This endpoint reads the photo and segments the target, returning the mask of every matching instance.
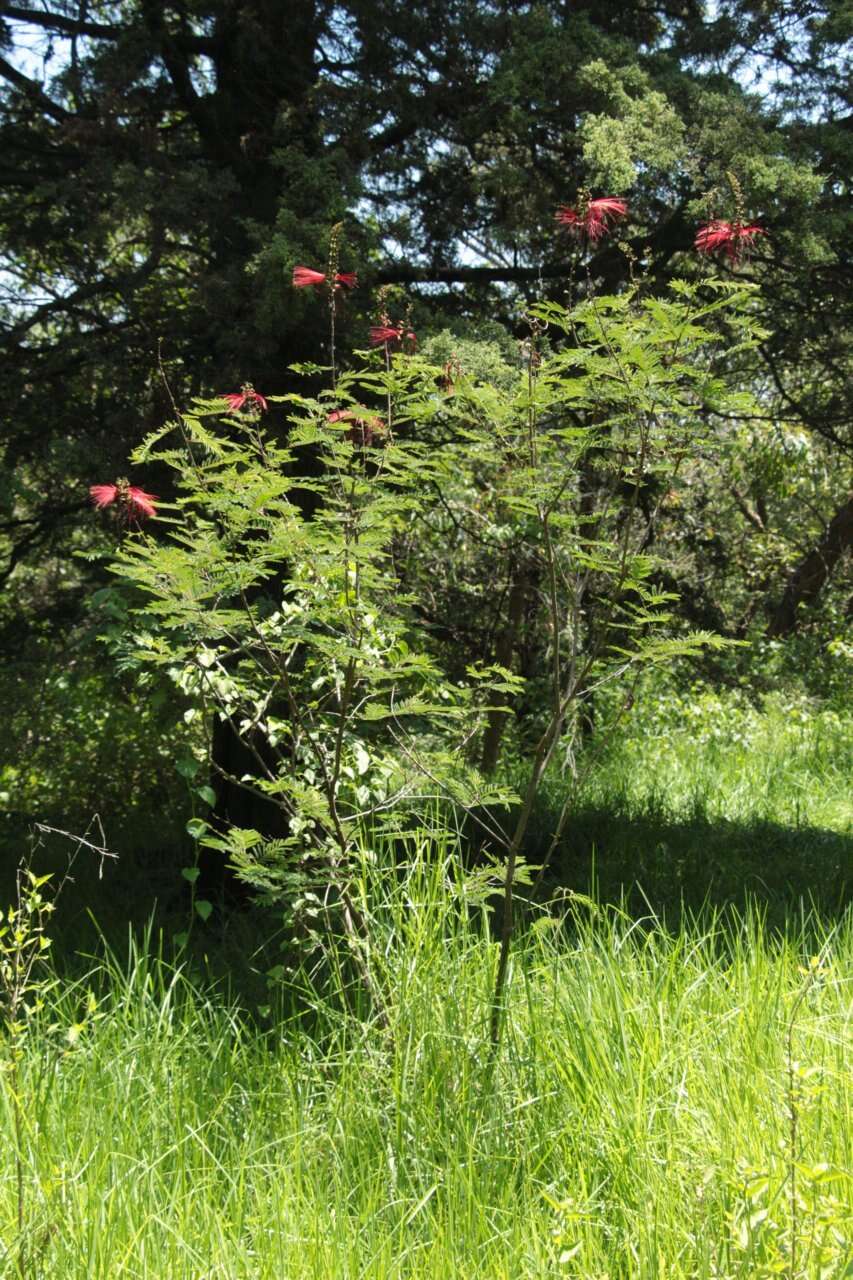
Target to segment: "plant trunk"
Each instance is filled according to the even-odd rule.
[[[790,576],[780,603],[771,617],[767,632],[770,638],[785,636],[795,630],[799,620],[801,607],[813,604],[844,553],[853,545],[853,494],[833,518],[820,541],[800,562]]]
[[[506,621],[499,636],[495,652],[495,662],[508,670],[512,664],[523,619],[529,584],[527,568],[522,566],[515,571],[509,593]],[[499,759],[501,741],[509,714],[508,709],[497,709],[490,710],[483,736],[481,755],[481,770],[486,775],[493,775]]]

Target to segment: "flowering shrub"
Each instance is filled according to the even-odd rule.
[[[676,282],[667,298],[645,298],[639,285],[616,297],[589,297],[572,308],[546,301],[531,308],[515,372],[499,385],[469,377],[457,357],[436,366],[415,353],[409,323],[391,324],[383,295],[366,363],[341,372],[333,361],[338,232],[335,228],[327,273],[297,267],[293,284],[327,286],[333,363],[327,390],[262,397],[249,385],[219,401],[201,401],[135,451],[136,465],[155,459],[174,472],[177,497],[167,536],[128,538],[119,551],[116,569],[145,599],[131,643],[136,663],[163,667],[209,723],[225,724],[243,744],[249,765],[236,774],[213,756],[214,782],[251,792],[279,814],[276,832],[196,820],[193,835],[223,853],[264,898],[285,903],[293,930],[317,945],[327,930],[344,929],[365,986],[380,1011],[365,947],[365,908],[354,888],[363,832],[398,826],[427,793],[474,811],[506,795],[474,767],[484,733],[505,718],[522,685],[514,669],[512,617],[492,661],[472,661],[452,678],[442,666],[428,622],[434,580],[429,564],[430,531],[450,518],[456,538],[474,523],[491,548],[490,559],[541,636],[543,707],[512,831],[494,833],[505,850],[505,900],[492,1035],[497,1040],[520,848],[539,785],[557,750],[570,750],[582,705],[603,685],[617,681],[630,699],[640,671],[721,641],[709,633],[677,634],[671,627],[672,595],[658,588],[652,542],[659,505],[697,449],[708,444],[707,416],[729,404],[726,386],[707,368],[720,314],[742,344],[754,340],[748,285]],[[625,210],[624,202],[610,198],[583,204],[567,222],[595,242]],[[495,577],[491,570],[474,585],[473,608],[491,608]]]

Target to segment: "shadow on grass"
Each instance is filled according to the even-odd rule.
[[[739,914],[757,906],[770,929],[796,928],[807,914],[832,922],[853,902],[853,836],[824,828],[786,826],[767,820],[741,822],[711,819],[701,812],[679,818],[649,803],[642,810],[586,804],[578,807],[551,862],[540,901],[564,888],[587,894],[603,904],[616,904],[639,918],[653,913],[670,928],[677,928],[682,917],[731,907]],[[192,974],[222,982],[245,1002],[262,1004],[266,998],[263,971],[279,959],[282,938],[278,913],[251,907],[236,908],[219,899],[208,922],[193,921],[190,946],[182,951],[176,940],[190,925],[192,909],[189,885],[180,870],[193,861],[191,844],[176,837],[174,845],[129,839],[118,860],[100,861],[86,850],[81,851],[50,926],[58,968],[79,969],[82,958],[101,953],[105,942],[118,956],[126,953],[130,939],[152,930],[166,956],[179,956]],[[11,900],[17,861],[27,850],[28,822],[19,814],[17,822],[0,822],[0,906]],[[523,853],[533,867],[541,861],[557,816],[544,804],[533,816]],[[62,877],[70,845],[56,837],[48,837],[38,851],[35,869]],[[467,856],[476,862],[478,841],[472,838]],[[508,814],[499,815],[506,828]]]
[[[36,823],[63,828],[63,820],[8,812],[0,814],[0,907],[12,900],[18,863],[32,858],[33,869],[39,874],[52,874],[54,887],[63,884],[50,927],[56,952],[93,951],[103,935],[112,946],[127,938],[127,930],[145,927],[153,915],[174,931],[185,928],[189,903],[189,887],[180,870],[193,862],[192,842],[173,831],[157,834],[150,824],[131,824],[122,832],[107,832],[106,844],[117,856],[102,858],[86,846],[77,846],[74,836],[86,833],[95,844],[101,838],[82,824],[74,829],[70,838],[37,830]]]
[[[679,819],[651,806],[637,813],[585,805],[574,814],[547,873],[547,889],[562,887],[589,894],[602,902],[621,902],[629,911],[644,914],[650,910],[673,926],[684,911],[693,914],[704,908],[760,906],[769,924],[781,928],[791,915],[800,915],[805,907],[829,919],[841,915],[853,900],[853,835],[812,827],[791,827],[765,820],[742,822],[709,818],[700,812]],[[525,844],[525,856],[532,865],[540,861],[549,842],[553,816],[542,811],[535,816]]]

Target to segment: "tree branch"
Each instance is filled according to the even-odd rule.
[[[142,0],[142,12],[150,33],[155,42],[179,100],[203,137],[208,123],[205,105],[194,87],[187,58],[188,48],[169,31],[163,15],[163,7],[154,0]]]
[[[59,122],[64,122],[72,118],[71,114],[50,99],[36,82],[24,75],[0,56],[0,78],[4,79],[22,91],[36,103],[40,106],[44,113]]]
[[[14,5],[0,4],[0,17],[5,17],[14,21],[33,24],[55,33],[73,38],[82,36],[94,39],[117,40],[129,30],[128,25],[108,24],[73,18],[50,11],[41,11]],[[215,47],[215,41],[207,37],[182,34],[174,38],[176,44],[194,52],[211,53]]]
[[[87,499],[61,506],[48,506],[35,518],[8,523],[29,524],[34,525],[18,541],[13,543],[8,553],[7,563],[0,571],[0,588],[5,585],[17,566],[25,557],[30,550],[40,545],[55,527],[67,516],[87,509],[89,505]]]
[[[853,496],[851,496],[834,516],[825,533],[818,543],[799,563],[789,579],[781,602],[771,617],[767,633],[769,637],[784,636],[795,630],[799,619],[800,608],[814,603],[833,570],[844,554],[853,544]]]
[[[2,4],[0,8],[0,16],[8,18],[14,21],[30,23],[54,32],[71,36],[87,36],[91,38],[117,39],[126,28],[114,25],[73,19],[63,15],[48,11],[38,11],[24,7]]]
[[[442,283],[446,284],[461,283],[515,283],[532,282],[540,279],[555,279],[568,276],[566,264],[525,268],[521,267],[413,267],[402,265],[382,269],[374,276],[378,283]]]

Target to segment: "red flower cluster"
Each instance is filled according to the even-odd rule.
[[[724,252],[732,263],[739,262],[749,250],[757,236],[767,234],[758,224],[745,225],[737,219],[733,222],[716,219],[701,227],[694,242],[696,250],[701,254],[710,255],[720,250]]]
[[[627,215],[628,207],[626,200],[616,197],[589,199],[582,197],[577,206],[561,206],[555,215],[558,223],[567,227],[576,234],[585,238],[593,245],[613,229],[613,223]],[[747,254],[757,237],[767,233],[756,223],[746,224],[738,217],[733,221],[715,219],[700,227],[695,240],[695,248],[701,254],[710,255],[721,250],[732,263],[737,263]]]
[[[155,516],[157,498],[138,487],[130,485],[126,479],[120,479],[114,484],[98,484],[90,486],[89,492],[94,505],[100,510],[115,504],[117,515],[128,523],[133,523]]]
[[[582,201],[579,207],[561,206],[555,214],[557,222],[568,227],[579,236],[585,236],[589,242],[594,244],[612,229],[611,223],[627,215],[627,202],[621,198],[611,197],[604,197]]]
[[[304,266],[296,266],[293,270],[292,282],[294,287],[301,288],[323,286],[327,281],[326,274]],[[337,272],[334,278],[334,286],[336,290],[342,288],[351,289],[357,287],[357,275],[353,273],[343,273]]]
[[[265,412],[268,408],[268,402],[263,396],[255,391],[251,384],[245,384],[241,389],[241,393],[227,393],[219,397],[227,402],[229,406],[229,411],[235,413],[241,411],[247,403],[252,407],[256,406]]]
[[[401,325],[395,326],[387,324],[371,326],[369,333],[369,340],[371,345],[376,346],[386,345],[390,347],[406,343],[412,348],[416,347],[417,341],[415,333]]]

